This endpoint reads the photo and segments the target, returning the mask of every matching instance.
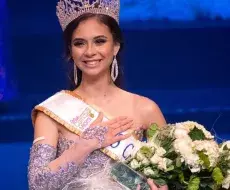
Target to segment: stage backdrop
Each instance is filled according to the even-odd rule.
[[[9,101],[16,97],[17,93],[16,92],[16,81],[14,76],[13,75],[13,65],[11,62],[11,51],[10,46],[11,48],[11,43],[8,25],[8,15],[7,4],[5,0],[1,0],[0,3],[0,103],[4,101],[4,102]]]

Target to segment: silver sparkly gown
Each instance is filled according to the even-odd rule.
[[[30,158],[28,170],[28,174],[29,188],[31,190],[52,190],[56,189],[69,190],[121,190],[125,189],[116,182],[112,180],[109,174],[110,169],[114,162],[113,160],[98,150],[91,153],[82,165],[79,167],[73,163],[68,163],[68,165],[62,168],[53,174],[46,165],[58,157],[74,143],[74,141],[69,140],[63,137],[59,137],[58,146],[55,148],[49,145],[45,144],[36,144],[32,146],[30,154]]]

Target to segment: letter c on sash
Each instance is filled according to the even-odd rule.
[[[130,144],[124,149],[123,154],[124,155],[122,155],[125,160],[129,158],[130,155],[126,156],[125,155],[125,151],[126,153],[127,149],[131,147],[133,150],[134,146],[133,144]]]

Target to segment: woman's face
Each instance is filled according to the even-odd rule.
[[[118,52],[120,47],[119,44],[115,43],[113,39],[112,35],[108,27],[99,21],[95,17],[87,20],[80,23],[73,33],[71,43],[71,54],[74,61],[78,68],[82,71],[83,75],[92,76],[98,76],[103,73],[108,73],[109,69],[114,57]]]

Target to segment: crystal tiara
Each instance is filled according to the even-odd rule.
[[[107,15],[113,18],[118,22],[119,22],[119,16],[120,4],[119,0],[60,0],[57,5],[57,11],[56,13],[63,31],[65,30],[68,24],[78,17],[86,13],[101,14]]]

